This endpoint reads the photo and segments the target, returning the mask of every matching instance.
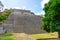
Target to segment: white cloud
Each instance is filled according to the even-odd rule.
[[[44,8],[44,4],[49,2],[49,0],[42,0],[41,3],[42,8]]]
[[[14,7],[14,9],[22,9],[19,7]]]
[[[4,5],[4,9],[11,9],[9,8],[5,6]]]
[[[0,0],[0,1],[4,1],[2,0]]]
[[[14,9],[26,9],[25,5],[24,7],[14,7]]]
[[[43,15],[44,17],[45,13],[43,10],[42,12],[36,13],[34,14],[39,15]]]
[[[22,6],[22,9],[26,9],[25,5],[23,8]]]

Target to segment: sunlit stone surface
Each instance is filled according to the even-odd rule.
[[[42,31],[40,27],[42,23],[42,20],[38,17],[36,15],[35,16],[33,12],[31,12],[28,10],[15,9],[12,9],[12,12],[9,16],[4,22],[3,25],[6,31],[9,32],[22,33],[32,34],[35,33],[44,33],[45,31],[43,29]]]

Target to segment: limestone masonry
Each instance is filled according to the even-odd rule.
[[[8,32],[21,33],[33,34],[38,33],[44,33],[45,31],[40,28],[41,23],[42,25],[42,20],[38,17],[36,15],[35,16],[33,12],[31,12],[28,10],[15,9],[12,9],[12,12],[9,16],[4,22],[2,25],[5,31],[6,30]]]

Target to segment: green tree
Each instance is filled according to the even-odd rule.
[[[2,24],[7,17],[8,17],[11,12],[12,11],[7,9],[2,12],[0,12],[0,24]]]
[[[45,18],[44,16],[43,21],[42,28],[48,32],[54,32],[55,31],[60,32],[60,0],[51,0],[46,4],[45,5],[44,9],[45,13]]]

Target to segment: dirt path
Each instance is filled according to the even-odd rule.
[[[24,33],[14,33],[15,37],[16,40],[37,40],[33,38]]]

